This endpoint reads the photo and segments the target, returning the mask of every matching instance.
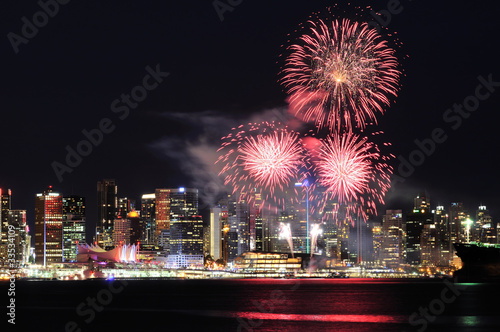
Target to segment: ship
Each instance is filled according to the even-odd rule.
[[[500,282],[500,245],[496,244],[472,243],[455,243],[454,246],[457,252],[457,256],[461,258],[463,264],[460,270],[455,271],[454,276],[458,282]]]

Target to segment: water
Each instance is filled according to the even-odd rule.
[[[129,280],[125,286],[121,280],[109,281],[100,280],[84,281],[16,281],[16,331],[65,331],[65,326],[84,331],[315,331],[500,331],[498,300],[500,296],[500,284],[448,284],[440,280],[410,280],[332,279],[288,279],[242,280]],[[0,283],[0,290],[7,298],[6,283]],[[92,299],[96,299],[94,308],[86,302],[92,303]]]

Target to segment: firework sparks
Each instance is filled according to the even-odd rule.
[[[293,186],[293,183],[303,180],[307,174],[304,149],[302,145],[298,134],[285,128],[279,128],[273,123],[263,123],[259,124],[249,124],[248,129],[243,126],[233,128],[233,132],[222,138],[223,142],[219,151],[221,155],[216,163],[224,164],[222,171],[218,174],[224,176],[226,185],[232,185],[233,193],[239,193],[241,199],[251,202],[255,195],[251,194],[257,190],[261,195],[263,202],[275,206],[283,205],[286,197],[297,200],[297,192]]]
[[[280,223],[280,229],[279,238],[282,239],[286,239],[287,241],[291,252],[292,258],[294,257],[293,248],[293,241],[290,224],[288,224]]]
[[[316,165],[316,169],[319,185],[325,188],[326,199],[334,200],[338,203],[346,206],[347,217],[356,215],[366,219],[367,213],[376,214],[376,203],[384,204],[384,195],[390,187],[390,177],[393,168],[386,162],[394,155],[385,156],[381,154],[377,145],[367,139],[349,132],[342,134],[334,134],[323,141],[319,153],[319,159]]]
[[[322,229],[320,228],[320,224],[315,224],[311,225],[310,235],[311,239],[311,257],[312,257],[316,249],[317,245],[317,240],[319,235],[322,234]]]
[[[309,20],[310,32],[300,37],[299,42],[289,47],[291,53],[286,60],[281,81],[289,95],[290,111],[296,116],[306,122],[314,121],[319,129],[327,125],[331,130],[342,128],[364,128],[367,122],[376,122],[376,113],[384,113],[383,107],[390,104],[389,98],[397,94],[400,73],[394,49],[390,48],[378,33],[366,23],[353,22],[348,19],[328,21],[318,20],[318,23]]]

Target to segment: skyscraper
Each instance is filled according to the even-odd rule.
[[[223,257],[222,252],[222,227],[223,211],[221,207],[213,207],[210,212],[210,237],[209,241],[210,245],[210,256],[215,260],[221,259]],[[227,211],[224,212],[227,214]]]
[[[108,248],[113,246],[113,224],[118,211],[117,187],[115,181],[111,179],[106,179],[97,182],[97,202],[98,206],[97,217],[98,217],[96,233],[96,240],[98,245],[104,248]]]
[[[141,216],[143,220],[144,224],[144,232],[141,240],[148,244],[156,244],[157,240],[155,237],[156,222],[155,209],[155,194],[144,194],[141,199]]]
[[[51,185],[47,190],[36,195],[35,206],[35,245],[36,263],[45,265],[52,263],[63,262],[63,208],[62,195],[53,191]]]
[[[7,247],[8,247],[7,243],[8,239],[8,214],[11,208],[11,196],[12,194],[10,189],[3,191],[0,187],[0,258],[3,262],[7,257]]]
[[[199,266],[203,266],[204,257],[203,252],[203,221],[201,216],[197,215],[191,216],[180,216],[170,220],[170,253],[168,256],[168,265],[175,267],[188,267],[192,265]]]
[[[85,199],[86,198],[74,195],[63,197],[63,257],[65,262],[73,262],[77,260],[77,245],[86,243],[86,210]]]
[[[382,260],[387,267],[395,269],[399,267],[404,261],[404,234],[402,226],[403,226],[402,210],[387,210],[385,215],[383,217],[383,223],[382,228],[383,232],[382,253]]]
[[[452,258],[450,249],[451,251],[450,242],[451,240],[448,223],[449,223],[449,217],[447,213],[445,213],[444,206],[437,206],[435,211],[434,218],[434,223],[438,231],[438,244],[440,253],[439,257],[440,257],[438,265],[443,266],[449,266]]]
[[[29,248],[30,244],[28,241],[27,233],[26,214],[26,210],[9,210],[8,215],[8,219],[9,225],[13,226],[15,232],[14,245],[14,252],[16,264],[19,266],[27,263],[29,257],[25,254],[28,252],[27,248]]]
[[[430,209],[430,200],[423,194],[419,194],[414,200],[414,207],[412,212],[407,215],[404,227],[406,234],[406,259],[408,264],[416,266],[421,263],[421,238],[424,227],[427,224],[434,224],[434,218]]]

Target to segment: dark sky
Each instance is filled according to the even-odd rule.
[[[207,161],[214,152],[205,147],[216,147],[225,127],[252,118],[264,118],[270,109],[285,109],[285,95],[277,80],[282,60],[279,56],[289,37],[311,14],[335,3],[328,1],[245,1],[225,13],[222,22],[211,1],[71,1],[60,8],[37,33],[18,46],[17,55],[8,37],[9,33],[22,34],[23,16],[32,22],[40,8],[36,1],[3,0],[0,5],[1,50],[0,133],[0,187],[13,189],[13,208],[28,210],[28,220],[33,226],[35,194],[51,185],[64,194],[78,194],[87,198],[89,224],[94,225],[96,216],[96,182],[103,178],[115,178],[118,184],[119,195],[137,199],[156,188],[198,185],[204,178],[203,162],[197,160],[197,150]],[[435,128],[442,128],[448,138],[389,194],[387,208],[410,208],[415,194],[426,189],[433,202],[447,205],[453,201],[462,201],[471,209],[482,203],[488,205],[495,216],[500,216],[497,163],[500,86],[455,130],[442,119],[447,110],[475,93],[479,76],[500,82],[498,34],[500,4],[491,2],[454,1],[438,2],[401,0],[401,13],[392,16],[386,27],[389,32],[396,32],[402,45],[397,51],[405,74],[401,81],[401,90],[396,101],[379,120],[379,128],[393,145],[391,153],[407,158],[416,147],[414,140],[428,139]],[[52,167],[53,162],[65,163],[67,145],[73,148],[85,137],[81,131],[96,129],[104,118],[109,118],[115,129],[104,136],[101,143],[59,182]],[[142,83],[148,66],[154,69],[158,64],[160,71],[169,73],[157,87],[121,121],[122,112],[114,113],[111,107],[113,101]],[[363,1],[358,3],[361,7],[372,6],[375,11],[387,8],[387,1]],[[339,1],[339,7],[356,12]],[[399,161],[395,159],[394,165],[398,174]],[[369,10],[362,14],[370,20]]]

